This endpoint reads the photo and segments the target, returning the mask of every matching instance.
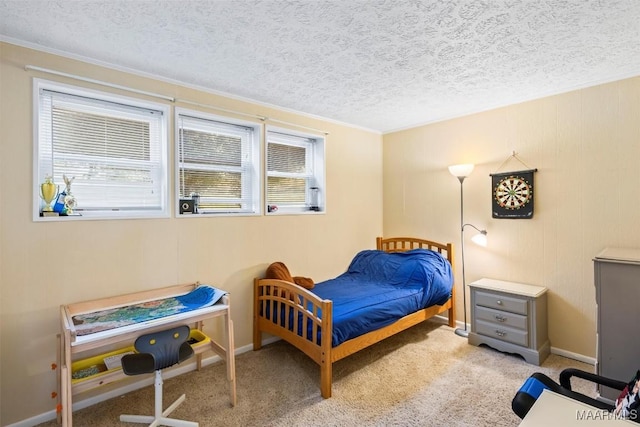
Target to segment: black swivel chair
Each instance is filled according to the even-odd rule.
[[[537,372],[531,375],[521,387],[512,400],[512,409],[520,418],[524,418],[545,388],[557,393],[579,401],[595,408],[610,412],[615,409],[614,405],[608,403],[604,401],[593,398],[572,390],[571,383],[571,378],[576,377],[601,385],[622,391],[628,386],[632,389],[637,377],[630,383],[604,377],[574,368],[569,368],[562,371],[559,377],[560,385],[544,374]],[[628,419],[640,423],[640,416],[639,409],[635,406],[633,406]]]
[[[193,427],[198,427],[199,423],[195,422],[167,418],[185,399],[185,394],[181,396],[163,412],[163,385],[162,370],[181,362],[193,356],[194,351],[187,341],[190,335],[190,327],[185,325],[166,330],[143,335],[137,338],[134,345],[137,353],[125,355],[122,359],[122,367],[125,375],[135,375],[151,373],[155,373],[155,412],[154,416],[132,415],[120,415],[120,422],[149,423],[150,427],[160,426]]]

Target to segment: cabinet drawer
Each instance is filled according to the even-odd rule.
[[[475,300],[476,305],[482,306],[524,315],[527,315],[527,300],[519,298],[480,291],[476,291]]]
[[[483,320],[494,324],[498,327],[502,326],[506,326],[527,331],[527,316],[517,314],[504,311],[501,311],[479,306],[475,306],[475,316],[477,320]]]
[[[476,324],[476,333],[491,337],[503,341],[526,347],[528,346],[528,332],[498,325],[481,320],[478,320]]]

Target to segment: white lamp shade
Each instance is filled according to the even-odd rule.
[[[473,236],[471,240],[476,244],[480,245],[481,246],[486,247],[488,242],[487,240],[487,236],[486,232],[480,232]]]
[[[449,171],[453,176],[458,177],[466,177],[471,174],[474,168],[474,164],[460,164],[456,165],[453,165],[448,167]]]

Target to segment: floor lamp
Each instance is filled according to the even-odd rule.
[[[458,328],[455,331],[456,334],[463,337],[468,337],[469,332],[467,329],[466,296],[465,258],[464,257],[464,229],[468,226],[474,228],[478,233],[471,238],[473,242],[482,246],[487,246],[487,231],[478,229],[477,227],[469,223],[464,224],[464,218],[463,183],[465,178],[474,170],[474,164],[460,164],[449,166],[449,170],[452,175],[458,178],[460,182],[460,213],[461,249],[462,270],[463,290],[463,302],[464,324],[464,329]]]

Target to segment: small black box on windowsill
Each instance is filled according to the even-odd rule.
[[[192,214],[195,212],[194,205],[194,200],[192,199],[180,199],[179,210],[180,214]]]

